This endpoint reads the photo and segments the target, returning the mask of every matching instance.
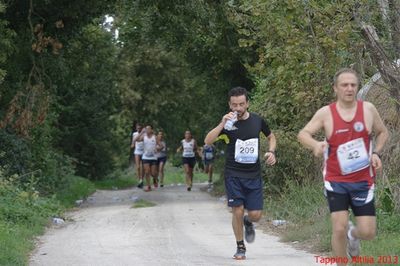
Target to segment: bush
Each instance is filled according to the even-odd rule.
[[[267,192],[280,193],[287,185],[289,180],[293,179],[300,184],[305,183],[303,182],[319,179],[322,174],[321,171],[321,161],[313,156],[312,152],[302,147],[297,140],[297,133],[288,132],[274,131],[278,143],[276,153],[277,163],[272,167],[263,167],[263,175]],[[267,145],[261,145],[264,147]]]
[[[60,202],[63,206],[70,207],[74,206],[77,199],[83,199],[87,198],[90,194],[94,193],[96,189],[94,184],[86,178],[75,176],[68,176],[64,185],[63,189],[56,193],[56,197]]]
[[[22,175],[26,173],[31,171],[32,165],[31,159],[32,157],[28,143],[25,139],[20,138],[4,129],[0,129],[0,145],[1,149],[0,156],[0,166],[3,170],[5,175],[11,175],[15,174]]]
[[[400,131],[394,127],[389,129],[390,134],[390,138],[383,152],[382,151],[383,174],[378,174],[377,180],[381,187],[380,192],[378,195],[379,203],[383,209],[387,212],[396,212],[400,215],[400,182],[398,177],[400,176]]]
[[[33,225],[43,224],[47,218],[60,212],[60,206],[50,199],[39,197],[39,193],[34,190],[30,191],[24,190],[13,184],[13,182],[2,177],[0,180],[0,220],[8,223],[15,224]]]

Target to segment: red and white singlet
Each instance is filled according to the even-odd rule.
[[[325,181],[334,182],[356,182],[367,181],[370,187],[374,182],[375,171],[370,163],[370,158],[372,150],[371,146],[372,146],[371,138],[366,127],[364,119],[363,102],[358,100],[356,113],[352,121],[348,122],[344,121],[340,116],[336,107],[336,102],[329,105],[333,122],[333,129],[332,134],[327,141],[329,145],[325,158],[323,173]]]

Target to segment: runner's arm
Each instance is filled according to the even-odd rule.
[[[144,140],[144,135],[146,131],[146,130],[147,129],[143,128],[139,135],[136,137],[135,141],[139,141],[140,142]]]
[[[275,135],[271,132],[267,137],[269,145],[269,149],[268,150],[265,154],[264,156],[267,164],[272,166],[273,165],[276,163],[276,158],[275,154],[276,146],[276,139]]]
[[[210,145],[215,142],[222,130],[223,130],[225,122],[221,121],[218,125],[207,134],[204,141],[205,144]]]
[[[377,170],[381,168],[382,166],[382,162],[380,156],[381,153],[383,149],[384,145],[387,140],[389,136],[388,131],[381,118],[377,110],[374,105],[370,103],[369,105],[369,109],[371,110],[373,120],[372,123],[372,130],[375,134],[376,135],[375,140],[375,146],[373,152],[371,156],[371,162],[373,167]]]
[[[193,149],[195,154],[197,153],[201,158],[201,156],[199,152],[199,148],[197,144],[197,142],[198,141],[194,140],[194,145]]]
[[[374,105],[371,104],[371,109],[373,116],[373,123],[372,127],[375,134],[376,135],[374,152],[380,154],[389,136],[388,131],[381,118],[377,110]]]
[[[269,147],[268,151],[272,152],[273,153],[275,152],[276,148],[276,137],[271,131],[271,134],[267,137],[269,145]]]
[[[203,152],[204,148],[203,147],[199,147],[198,151],[198,155],[204,160]]]
[[[131,138],[131,148],[132,150],[135,146],[136,138],[136,136],[134,137],[133,135]]]
[[[176,152],[179,153],[181,152],[183,148],[182,146],[182,142],[181,140],[181,145],[177,148]]]
[[[298,141],[307,148],[313,150],[315,156],[321,156],[327,146],[327,142],[320,142],[313,138],[313,135],[323,128],[323,121],[327,107],[323,107],[317,111],[313,117],[301,131],[299,132],[298,137]]]
[[[233,112],[227,113],[229,114],[224,115],[220,123],[206,135],[204,142],[205,144],[210,145],[216,141],[219,135],[223,129],[226,122],[228,120],[234,115]]]
[[[162,150],[164,147],[165,146],[161,143],[163,142],[157,139],[156,142],[156,149],[158,152]]]

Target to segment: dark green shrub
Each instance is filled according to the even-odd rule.
[[[305,181],[309,181],[321,178],[321,160],[315,158],[310,150],[305,149],[297,140],[297,133],[276,131],[278,132],[274,132],[277,138],[277,148],[276,153],[277,163],[272,167],[263,167],[263,174],[267,193],[268,192],[281,192],[286,185],[288,180],[294,180],[301,184]],[[263,145],[264,148],[267,145]]]
[[[1,149],[0,154],[0,166],[3,170],[5,175],[11,175],[15,174],[22,175],[26,173],[31,171],[32,163],[31,159],[32,155],[27,140],[20,138],[14,134],[10,133],[5,129],[0,129],[0,145]]]

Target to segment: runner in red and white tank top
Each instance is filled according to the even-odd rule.
[[[329,105],[333,123],[333,129],[332,134],[327,140],[329,147],[326,151],[325,158],[324,170],[323,172],[325,181],[340,182],[356,182],[367,181],[369,186],[373,185],[373,180],[375,173],[371,165],[369,159],[371,155],[372,148],[371,138],[366,126],[364,119],[363,101],[357,101],[357,110],[353,119],[348,122],[343,120],[336,108],[336,102]]]
[[[356,98],[359,85],[359,79],[357,73],[351,69],[341,69],[334,76],[333,89],[338,100],[334,103],[320,108],[313,117],[299,133],[298,138],[303,145],[313,150],[315,156],[325,155],[324,178],[325,193],[331,214],[332,230],[332,248],[334,256],[340,260],[335,262],[339,266],[347,265],[347,254],[352,257],[360,255],[360,240],[372,240],[376,233],[376,223],[374,197],[374,170],[382,167],[380,156],[388,136],[388,132],[376,108],[372,103],[359,101]],[[313,137],[317,133],[322,130],[325,134],[327,141],[321,141]],[[349,211],[350,207],[355,217],[356,227],[349,219]],[[374,146],[372,150],[370,133],[374,132]]]

